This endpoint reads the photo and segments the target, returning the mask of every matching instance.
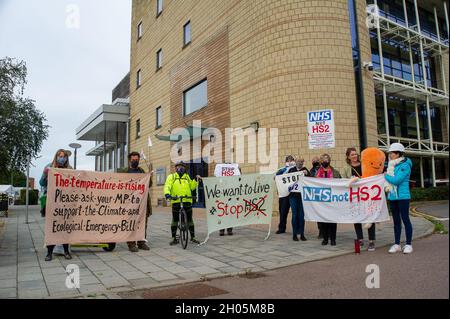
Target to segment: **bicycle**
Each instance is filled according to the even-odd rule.
[[[177,226],[180,232],[179,239],[180,239],[180,243],[183,249],[186,249],[187,247],[188,242],[189,238],[189,231],[187,214],[183,204],[183,200],[186,199],[194,199],[195,201],[195,197],[189,196],[178,196],[176,197],[171,197],[171,199],[176,200],[180,200],[180,204],[179,217],[178,226]]]

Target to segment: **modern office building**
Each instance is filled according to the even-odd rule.
[[[112,92],[112,103],[102,105],[83,122],[76,130],[76,134],[77,140],[90,141],[95,142],[95,146],[88,151],[85,155],[95,157],[95,170],[104,172],[109,171],[115,172],[119,168],[127,166],[127,155],[129,114],[130,110],[129,106],[130,78],[128,73],[115,88]]]
[[[345,148],[375,146],[386,150],[391,142],[403,142],[414,164],[412,179],[417,187],[448,183],[448,37],[448,2],[435,0],[394,0],[390,1],[338,0],[210,0],[206,1],[186,0],[133,0],[131,35],[130,108],[130,150],[147,150],[156,174],[156,185],[151,192],[154,202],[162,197],[162,183],[172,167],[169,154],[177,139],[171,131],[178,127],[186,127],[192,132],[196,127],[194,120],[202,120],[200,130],[211,126],[223,131],[227,128],[278,128],[279,140],[278,158],[280,165],[287,154],[302,155],[308,163],[313,156],[326,152],[332,155],[332,165],[339,169],[345,167]],[[334,109],[335,147],[330,149],[311,150],[308,146],[307,111]],[[214,168],[204,163],[191,163],[190,174],[212,175]],[[258,164],[241,163],[243,173],[258,172]],[[379,8],[379,19],[373,19],[374,8]],[[148,149],[148,136],[152,141],[152,147]],[[191,160],[201,155],[193,153]]]

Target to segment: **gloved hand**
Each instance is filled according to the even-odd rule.
[[[172,198],[171,197],[170,194],[165,194],[165,198],[168,200]]]

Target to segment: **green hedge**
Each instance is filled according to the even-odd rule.
[[[30,188],[29,193],[29,205],[37,205],[38,203],[38,190],[31,190]],[[26,189],[21,189],[20,192],[19,205],[25,205],[26,203]]]
[[[449,187],[447,186],[438,186],[440,187],[420,188],[415,188],[411,189],[411,201],[427,201],[448,200],[449,198]]]

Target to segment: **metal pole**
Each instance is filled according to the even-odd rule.
[[[115,153],[114,164],[114,173],[115,171],[116,173],[119,166],[118,161],[119,147],[118,149],[119,143],[119,122],[116,122],[116,141],[115,150],[114,155]]]
[[[414,101],[415,106],[416,124],[417,135],[418,145],[419,150],[421,150],[421,143],[420,126],[419,113],[418,109],[417,100],[416,98]]]
[[[390,142],[389,122],[388,117],[387,99],[386,94],[386,85],[383,83],[383,89],[382,88],[383,98],[384,115],[385,121],[385,128],[387,139],[387,144],[389,148]],[[382,79],[384,83],[385,79],[384,63],[383,56],[382,43],[381,38],[380,23],[376,23],[377,33],[378,50],[379,50],[380,64]],[[378,8],[377,0],[374,0],[374,5]]]
[[[384,64],[382,48],[381,34],[380,27],[380,23],[376,23],[377,33],[378,46],[379,50],[380,64],[382,76],[383,82],[384,80],[384,74],[385,76],[384,69]],[[375,0],[374,3],[376,7],[378,7],[377,2],[377,0]]]
[[[385,124],[385,128],[387,139],[387,145],[389,148],[390,144],[390,140],[389,121],[388,110],[387,101],[386,90],[386,86],[383,82],[383,104],[384,110]]]
[[[445,0],[443,3],[444,8],[444,12],[446,24],[447,30],[447,38],[450,38],[449,22],[448,15],[447,7],[447,3]]]
[[[430,146],[431,150],[432,158],[431,165],[432,163],[432,179],[433,187],[437,186],[436,185],[435,176],[435,171],[434,152],[434,145],[433,141],[431,117],[429,101],[429,97],[427,94],[426,101],[427,113],[427,117],[429,133]]]
[[[421,30],[419,14],[417,3],[417,0],[414,0],[414,3],[416,15],[417,24],[418,32],[420,35],[419,39],[420,51],[420,55],[422,67],[423,78],[425,89],[428,95],[428,89],[427,76],[426,71],[424,54],[423,43],[422,35]]]
[[[103,172],[106,172],[106,141],[106,131],[107,133],[106,126],[106,120],[104,123],[104,136],[103,143],[104,141],[103,150]]]
[[[433,187],[436,187],[437,186],[436,181],[436,174],[435,161],[435,157],[436,156],[432,155],[432,160],[431,158],[432,164],[432,179]]]
[[[447,96],[447,88],[445,76],[445,70],[444,66],[443,59],[441,44],[440,31],[438,21],[437,11],[435,6],[433,7],[434,11],[435,22],[436,28],[437,36],[439,44],[439,59],[441,72],[442,82],[442,86],[445,93]]]
[[[406,0],[403,0],[404,13],[405,17],[405,21],[407,29],[408,42],[409,54],[411,70],[411,74],[412,78],[413,86],[415,89],[415,79],[414,66],[414,62],[413,58],[411,42],[409,28],[409,22],[407,13]]]
[[[426,102],[427,114],[428,126],[430,146],[432,158],[431,157],[432,169],[432,182],[434,188],[436,185],[435,173],[434,152],[432,129],[429,98],[427,78],[425,63],[423,45],[423,40],[420,36],[420,42],[419,40],[420,48],[420,52],[422,65],[422,69],[425,89],[427,91]],[[419,14],[417,0],[414,0],[414,3],[417,21],[418,30],[420,35],[422,35],[421,30]]]
[[[420,157],[420,174],[421,184],[421,188],[424,188],[425,187],[424,180],[423,164],[423,157]]]
[[[29,218],[28,219],[29,215],[29,178],[30,160],[31,160],[29,156],[28,155],[27,162],[26,180],[26,224],[28,224]]]
[[[77,164],[77,148],[75,148],[74,151],[74,170],[76,170]]]

